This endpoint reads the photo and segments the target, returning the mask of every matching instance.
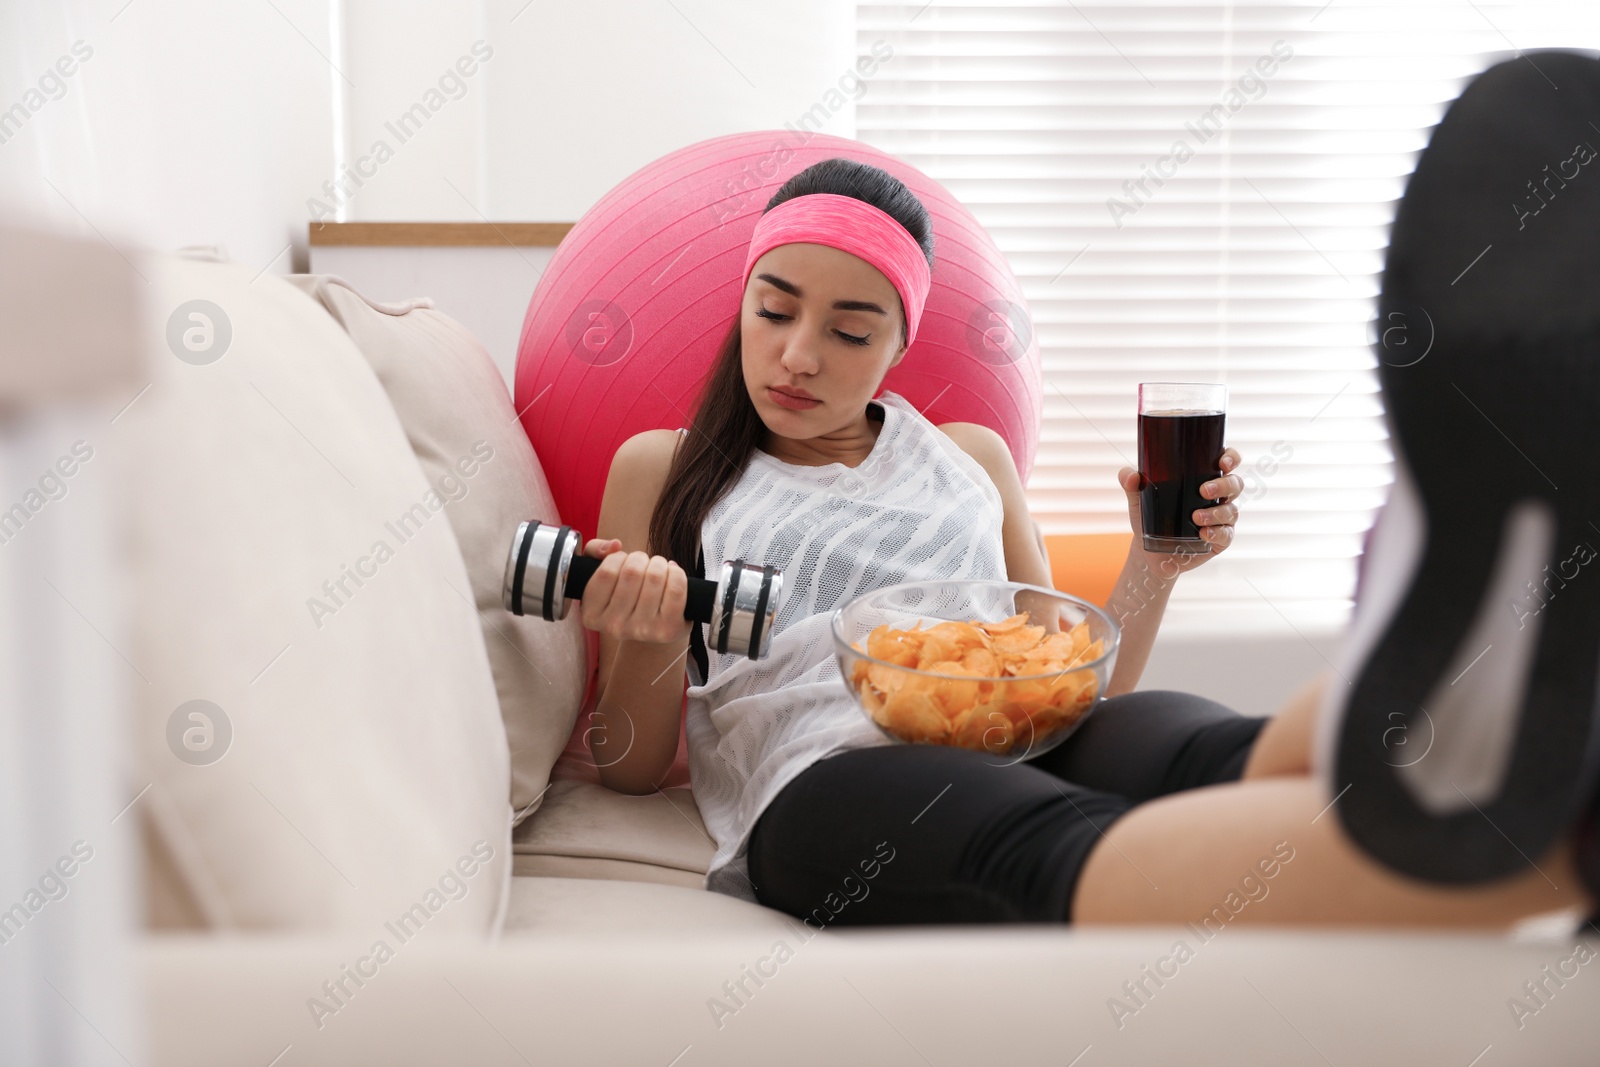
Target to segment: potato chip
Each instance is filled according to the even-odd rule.
[[[971,676],[974,680],[969,681],[953,678],[939,679],[925,678],[921,680],[931,684],[931,691],[947,716],[952,717],[975,706],[980,698],[979,685],[976,674],[957,662],[950,660],[933,663],[928,669],[940,674],[963,676]]]
[[[930,628],[928,633],[940,639],[953,641],[961,648],[962,654],[973,649],[988,647],[989,637],[982,630],[970,623],[955,621],[947,621]]]
[[[979,622],[974,625],[991,635],[1007,632],[1015,629],[1025,624],[1029,616],[1026,611],[1012,616],[1000,622]]]
[[[1052,656],[1069,662],[1081,649],[1082,645],[1074,638],[1079,632],[1076,627],[1071,631],[1060,631],[1048,635],[1040,642],[1039,650],[1048,653]]]
[[[980,677],[993,678],[1000,677],[1003,673],[1003,667],[1000,658],[987,648],[980,648],[969,651],[962,661],[962,665]]]
[[[921,647],[918,668],[925,670],[932,669],[931,664],[947,660],[960,661],[968,651],[986,647],[987,637],[972,624],[956,622],[943,622],[929,629]]]
[[[948,732],[948,722],[939,705],[930,694],[912,686],[904,686],[888,697],[883,707],[883,722],[886,727],[908,741],[943,742]]]
[[[1008,713],[1019,720],[1036,714],[1050,704],[1050,693],[1047,681],[1033,680],[1013,682],[1008,685],[1005,700]]]
[[[920,631],[893,631],[886,623],[876,628],[868,635],[867,654],[874,658],[910,667],[916,666],[919,657],[920,637],[914,636]]]
[[[858,687],[858,692],[864,708],[874,720],[882,723],[883,719],[882,714],[883,700],[874,686],[867,684]]]
[[[890,665],[873,663],[869,665],[866,673],[869,682],[886,698],[899,690],[916,677],[903,670]]]
[[[1064,661],[1053,657],[1048,654],[1035,651],[1010,659],[1007,665],[1016,677],[1024,677],[1059,673],[1065,669],[1067,665]]]
[[[1084,698],[1091,695],[1095,685],[1095,680],[1091,671],[1078,671],[1063,674],[1052,684],[1049,693],[1049,704],[1057,709],[1068,709],[1077,707]]]
[[[996,710],[981,711],[975,708],[969,710],[953,728],[950,734],[950,743],[964,748],[1000,755],[1009,751],[1015,740],[1015,728],[1010,718]]]
[[[1042,626],[1025,625],[993,636],[992,646],[996,651],[1012,653],[1023,653],[1031,650],[1038,645],[1046,633]]]

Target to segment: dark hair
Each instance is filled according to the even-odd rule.
[[[748,394],[743,375],[740,317],[736,312],[700,398],[690,429],[679,443],[649,524],[649,553],[668,557],[693,574],[702,523],[718,499],[734,484],[760,443],[765,427]],[[917,242],[932,266],[934,241],[930,217],[924,205],[901,181],[877,167],[841,157],[815,163],[789,178],[769,200],[764,212],[796,196],[825,193],[849,196],[875,206],[898,221]],[[708,570],[722,561],[707,561]],[[906,327],[902,314],[902,339]]]

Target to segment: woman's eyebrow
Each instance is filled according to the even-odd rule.
[[[833,303],[833,309],[842,310],[873,312],[882,315],[888,314],[880,305],[869,301],[841,300]],[[761,273],[758,278],[789,294],[798,298],[803,296],[802,291],[791,282],[769,273]]]

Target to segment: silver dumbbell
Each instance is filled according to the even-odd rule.
[[[520,524],[509,550],[503,584],[503,605],[514,615],[534,615],[549,621],[566,618],[572,601],[578,599],[602,560],[580,555],[585,540],[576,529],[530,520]],[[772,629],[783,593],[783,573],[776,568],[724,560],[718,581],[689,576],[684,619],[708,624],[708,645],[717,652],[744,655],[757,660],[767,657]]]

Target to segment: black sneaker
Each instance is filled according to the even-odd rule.
[[[1317,744],[1317,764],[1349,837],[1397,872],[1438,883],[1476,883],[1523,871],[1575,827],[1592,804],[1600,744],[1595,718],[1600,639],[1600,61],[1570,52],[1534,52],[1492,67],[1473,81],[1443,117],[1411,177],[1393,227],[1378,308],[1378,372],[1396,459],[1396,481],[1368,541],[1345,659],[1331,689]]]

